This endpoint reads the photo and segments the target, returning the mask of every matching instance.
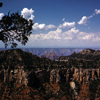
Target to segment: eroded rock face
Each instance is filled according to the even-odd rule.
[[[27,83],[26,74],[22,68],[14,69],[15,70],[11,70],[10,71],[9,66],[7,70],[4,69],[0,71],[0,82],[8,82],[12,81],[18,84],[22,84],[27,85]]]
[[[77,99],[78,95],[78,93],[76,91],[76,87],[75,82],[70,82],[70,85],[73,90],[73,94],[72,99]]]
[[[100,79],[100,71],[99,67],[98,69],[84,69],[80,68],[78,69],[74,67],[68,69],[66,68],[58,69],[48,70],[50,71],[42,70],[37,72],[31,71],[32,72],[24,71],[23,68],[19,67],[18,68],[18,69],[11,70],[10,71],[9,66],[7,70],[4,69],[0,71],[0,82],[7,82],[12,81],[17,83],[18,84],[26,84],[24,85],[30,84],[30,83],[32,79],[32,83],[31,85],[36,83],[38,82],[42,83],[49,82],[53,84],[54,83],[59,84],[57,83],[64,82],[72,82],[76,81],[81,82],[86,82],[95,80]]]
[[[74,82],[72,81],[86,82],[95,80],[100,79],[100,69],[99,68],[97,69],[84,69],[80,68],[78,69],[74,67],[68,69],[66,68],[58,70],[56,69],[51,70],[50,75],[50,83],[54,83],[65,82]]]
[[[50,74],[50,82],[51,84],[54,83],[58,84],[60,81],[59,70],[55,69],[51,71]]]

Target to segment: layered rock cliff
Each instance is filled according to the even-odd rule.
[[[80,68],[78,69],[74,67],[70,68],[66,69],[68,68],[66,68],[58,70],[56,69],[51,71],[50,74],[50,83],[55,83],[64,82],[77,81],[82,82],[86,82],[95,80],[100,79],[100,68],[94,69],[84,69]]]
[[[10,71],[9,66],[7,70],[4,69],[0,71],[0,82],[14,81],[15,82],[18,84],[24,84],[26,85],[30,83],[28,82],[32,82],[29,80],[34,80],[35,82],[37,78],[41,83],[50,82],[52,84],[56,83],[57,84],[63,82],[73,82],[71,81],[86,82],[93,81],[99,79],[100,79],[100,68],[94,69],[84,69],[80,68],[78,69],[74,67],[70,68],[66,69],[68,68],[56,69],[50,70],[48,71],[44,70],[33,72],[35,71],[24,71],[24,70],[22,67],[18,67],[18,69],[11,70]]]

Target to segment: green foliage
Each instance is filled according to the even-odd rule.
[[[95,96],[97,89],[100,84],[100,80],[94,80],[96,81],[91,81],[90,85],[89,86],[89,90],[91,93],[92,98],[95,98]]]
[[[1,1],[0,3],[0,7],[2,7],[3,3]]]
[[[60,91],[62,91],[60,94],[62,94],[63,97],[64,95],[69,95],[71,99],[75,96],[74,91],[70,86],[69,82],[66,83],[60,83]],[[76,91],[78,91],[77,87],[78,87],[78,84],[77,84]],[[77,82],[76,83],[77,83]]]
[[[70,90],[71,88],[69,83],[68,82],[66,83],[61,83],[59,84],[60,86],[61,91],[62,90],[64,94],[68,94],[69,95],[70,94]]]
[[[36,71],[37,70],[48,70],[64,68],[71,68],[73,66],[77,68],[81,68],[80,67],[85,69],[86,68],[99,68],[100,64],[100,61],[97,60],[93,61],[86,61],[82,60],[70,59],[70,60],[66,62],[62,61],[53,61],[49,59],[45,58],[39,58],[38,56],[34,55],[31,54],[33,53],[28,53],[23,51],[20,49],[12,49],[10,50],[0,51],[0,70],[4,68],[5,69],[9,68],[8,67],[8,65],[11,69],[15,69],[18,66],[23,66],[25,70],[32,70],[32,69]]]
[[[75,81],[76,89],[75,89],[78,94],[79,94],[79,93],[81,89],[81,83],[80,83],[77,81]]]
[[[6,83],[2,83],[1,85],[0,96],[0,98],[3,94],[5,90]]]
[[[32,24],[32,20],[29,20],[29,21],[25,19],[20,15],[19,14],[18,12],[10,14],[10,13],[9,11],[8,15],[3,16],[3,17],[0,21],[0,40],[5,44],[5,48],[10,45],[11,45],[12,48],[14,48],[18,45],[17,44],[15,41],[21,42],[22,45],[25,45],[26,44],[28,40],[28,36],[30,36],[32,28],[33,22]]]

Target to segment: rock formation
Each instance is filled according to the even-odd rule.
[[[55,69],[51,71],[50,74],[50,81],[51,85],[52,83],[56,83],[56,84],[60,82],[59,70],[55,70]]]
[[[70,85],[73,90],[72,100],[73,99],[77,99],[78,95],[78,93],[76,91],[76,87],[75,82],[70,82]]]
[[[66,82],[76,81],[81,82],[86,82],[95,80],[100,79],[100,69],[99,68],[97,69],[84,69],[80,68],[78,69],[74,67],[68,69],[67,68],[61,69],[60,70],[56,69],[51,70],[50,75],[50,83],[53,83]]]
[[[33,75],[32,79],[33,77],[33,81],[35,76],[36,77],[35,80],[36,78],[42,83],[49,82],[50,80],[50,83],[54,83],[67,82],[72,82],[76,81],[81,82],[86,82],[95,80],[100,79],[100,68],[94,69],[84,69],[80,68],[78,69],[74,67],[68,69],[66,68],[58,69],[54,69],[50,71],[46,71],[46,70],[39,71],[34,73],[32,70],[31,75],[31,76]],[[19,84],[23,84],[27,85],[29,81],[29,77],[30,73],[29,75],[30,72],[25,72],[22,67],[18,67],[18,69],[11,70],[10,71],[9,66],[7,70],[4,69],[0,71],[0,82],[4,82],[13,81]]]
[[[18,69],[11,70],[10,71],[9,66],[7,70],[4,69],[0,71],[0,77],[1,75],[0,80],[0,82],[8,82],[12,81],[18,84],[22,84],[27,85],[27,83],[26,74],[22,68],[18,67]]]

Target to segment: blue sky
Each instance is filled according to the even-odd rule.
[[[10,10],[11,13],[19,11],[20,14],[23,15],[24,18],[29,19],[29,18],[33,19],[34,24],[33,27],[32,34],[29,38],[29,39],[28,43],[24,46],[23,46],[19,43],[18,42],[18,47],[22,47],[45,48],[65,48],[72,47],[70,48],[85,47],[100,47],[100,4],[100,0],[1,0],[0,2],[3,2],[3,5],[1,9],[0,7],[0,18],[2,18],[2,16],[7,14]],[[0,47],[4,47],[4,45],[0,40]]]

